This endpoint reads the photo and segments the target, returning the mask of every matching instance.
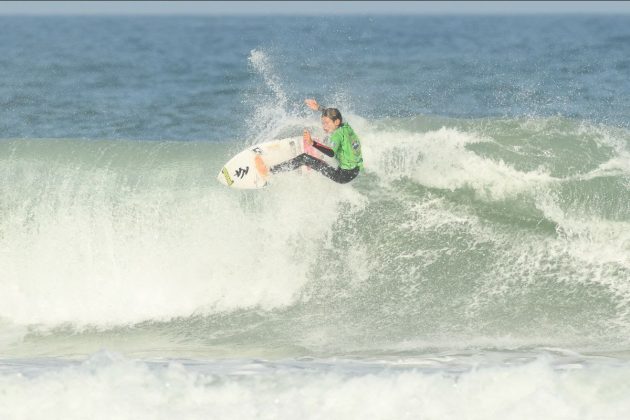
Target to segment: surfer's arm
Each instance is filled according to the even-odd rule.
[[[335,153],[334,153],[333,149],[330,148],[322,144],[315,141],[313,141],[313,147],[314,147],[321,152],[330,157],[334,157]]]
[[[334,157],[334,150],[312,139],[310,132],[306,129],[305,128],[303,134],[303,138],[306,147],[306,145],[315,147],[318,150],[330,157]]]
[[[321,105],[319,105],[315,99],[306,99],[305,102],[308,107],[315,111],[318,111],[323,112],[326,108]]]

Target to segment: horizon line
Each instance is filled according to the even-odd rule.
[[[280,16],[403,16],[501,15],[630,15],[630,2],[624,1],[390,1],[386,3],[374,1],[133,1],[1,1],[0,6],[0,16],[89,16],[93,15],[110,16]]]

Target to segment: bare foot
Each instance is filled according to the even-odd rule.
[[[262,159],[260,155],[256,155],[254,160],[255,160],[256,169],[261,176],[265,177],[268,175],[269,171],[266,165]]]

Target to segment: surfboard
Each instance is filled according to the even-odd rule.
[[[323,155],[313,147],[305,145],[302,137],[293,137],[261,143],[250,147],[237,154],[228,161],[218,173],[217,178],[219,182],[231,188],[240,189],[258,189],[266,187],[272,175],[269,171],[270,167],[286,161],[303,153],[307,153],[321,159]]]

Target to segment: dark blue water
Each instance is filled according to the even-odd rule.
[[[339,104],[368,119],[422,115],[457,117],[536,116],[563,116],[627,127],[630,108],[630,17],[531,16],[527,17],[376,17],[0,17],[0,103],[3,113],[0,123],[2,137],[33,138],[150,139],[234,141],[250,134],[247,121],[257,107],[269,106],[278,99],[261,83],[260,74],[252,70],[248,57],[253,49],[265,52],[290,105],[299,107],[303,97],[315,96],[324,104]]]

